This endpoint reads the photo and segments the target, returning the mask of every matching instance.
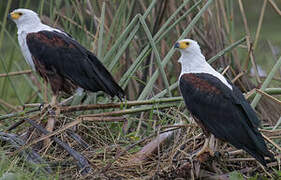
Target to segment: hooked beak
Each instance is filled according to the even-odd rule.
[[[177,42],[174,46],[175,49],[179,48],[180,46],[181,45]]]

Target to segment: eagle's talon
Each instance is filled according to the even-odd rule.
[[[207,153],[209,156],[213,157],[217,156],[214,154],[218,151],[213,150],[215,149],[214,146],[214,137],[212,134],[210,137],[206,138],[203,146],[196,154],[195,152],[195,155],[199,160],[202,159],[200,156]]]
[[[230,156],[229,152],[228,151],[224,151],[223,154],[223,156],[229,158]]]
[[[41,105],[40,103],[39,110],[42,112],[40,113],[45,113],[47,110],[49,113],[49,109],[53,107],[49,104],[43,103]]]
[[[44,107],[45,103],[41,103],[38,108],[39,108],[39,109],[41,112]]]
[[[217,151],[214,152],[214,157],[218,159],[222,157],[222,156],[221,152]]]

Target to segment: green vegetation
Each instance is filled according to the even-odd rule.
[[[262,121],[262,132],[274,143],[268,143],[269,148],[280,158],[280,127],[277,122],[281,115],[281,105],[280,100],[281,90],[280,53],[281,49],[280,22],[281,16],[275,6],[281,7],[281,2],[276,0],[261,0],[253,1],[231,0],[227,1],[219,0],[140,0],[97,1],[31,0],[4,0],[0,5],[0,131],[4,131],[23,118],[33,118],[44,127],[49,115],[40,113],[39,107],[41,103],[50,101],[51,93],[37,73],[28,71],[30,68],[25,62],[18,46],[15,23],[7,20],[7,14],[14,9],[20,7],[32,9],[37,12],[45,23],[63,29],[84,46],[96,54],[127,93],[126,102],[109,107],[105,107],[112,100],[102,93],[84,93],[80,96],[76,95],[69,101],[64,102],[64,98],[59,99],[66,106],[83,105],[84,111],[66,110],[58,118],[54,135],[87,158],[94,170],[86,176],[100,178],[160,178],[193,177],[212,178],[225,175],[231,179],[250,177],[254,179],[280,177],[280,170],[278,164],[273,164],[266,170],[242,151],[237,153],[233,147],[220,143],[218,147],[233,153],[219,161],[199,163],[195,161],[187,162],[187,156],[202,145],[203,139],[200,128],[194,124],[184,106],[177,87],[177,80],[180,70],[177,60],[179,56],[172,47],[175,42],[186,37],[194,39],[199,42],[206,58],[218,71],[222,72],[249,96]],[[52,175],[36,171],[18,154],[10,154],[15,151],[4,142],[0,164],[0,180],[4,173],[10,173],[19,179],[56,179],[82,178],[73,158],[55,143],[46,148],[36,140],[42,135],[26,122],[11,131],[22,136],[27,133],[29,146],[37,150],[41,157],[47,161],[56,164]],[[169,133],[169,138],[157,141],[154,152],[146,151],[148,157],[134,158],[137,154],[160,134]],[[256,63],[267,73],[266,77],[260,77],[250,73],[250,68],[255,68]],[[72,138],[68,131],[73,131],[87,143],[87,149]],[[19,75],[4,75],[8,73],[26,71]],[[254,91],[259,86],[266,95]],[[101,107],[89,107],[96,103],[105,105]],[[112,103],[118,103],[115,98]],[[135,162],[142,162],[137,166]]]
[[[0,170],[0,174],[1,180],[27,180],[34,179],[43,180],[54,179],[58,179],[58,174],[54,174],[54,176],[48,176],[40,171],[39,172],[39,168],[26,164],[25,163],[22,159],[18,157],[11,159],[10,159],[4,155],[5,153],[5,151],[1,150]]]

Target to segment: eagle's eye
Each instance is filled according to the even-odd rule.
[[[23,15],[23,13],[19,12],[18,14],[19,16]]]
[[[184,43],[188,46],[191,44],[188,42]]]

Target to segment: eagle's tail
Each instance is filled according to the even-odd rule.
[[[244,146],[243,149],[259,161],[262,165],[266,166],[267,162],[265,159],[265,157],[268,157],[272,160],[270,161],[275,161],[274,155],[268,150],[266,145],[264,139],[261,134],[257,129],[253,129],[252,133],[250,133],[250,134],[252,141],[251,143]]]
[[[99,90],[101,90],[105,92],[111,96],[112,97],[117,96],[122,102],[122,98],[124,98],[125,94],[123,89],[117,84],[112,76],[99,60],[90,52],[88,52],[88,56],[92,63],[92,68],[94,75],[93,79],[95,82],[95,84],[99,84]]]

